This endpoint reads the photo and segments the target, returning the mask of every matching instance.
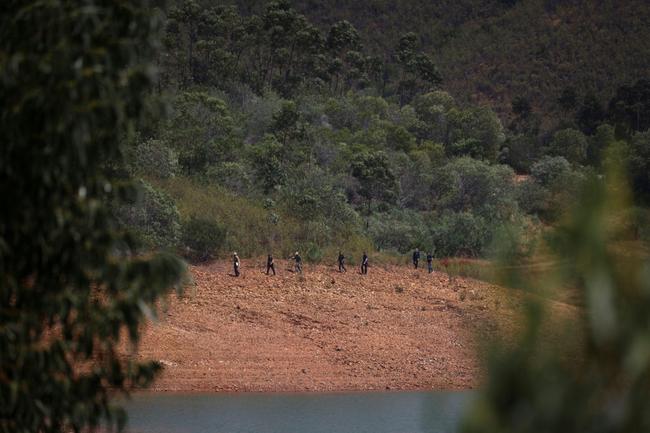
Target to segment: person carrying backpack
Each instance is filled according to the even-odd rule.
[[[236,277],[240,276],[240,270],[239,272],[240,266],[240,260],[237,254],[237,252],[234,252],[233,255],[233,262],[234,272]]]
[[[365,275],[368,271],[368,257],[366,253],[367,252],[364,252],[362,257],[361,266],[361,273]]]
[[[428,252],[427,255],[426,259],[427,259],[428,272],[431,273],[433,272],[433,268],[432,263],[433,257],[432,252]]]
[[[339,252],[338,258],[338,262],[339,272],[346,272],[345,263],[345,256],[341,253],[343,252]]]
[[[420,253],[418,248],[417,247],[413,253],[413,260],[414,268],[417,269],[418,269],[418,265],[420,257]]]
[[[276,273],[274,266],[274,262],[273,258],[271,254],[268,254],[267,260],[266,275],[269,275],[269,271],[270,269],[275,277]]]

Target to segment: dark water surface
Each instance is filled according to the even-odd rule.
[[[317,393],[295,394],[150,394],[136,395],[126,405],[129,416],[128,432],[157,433],[363,433],[450,433],[456,431],[461,417],[472,396],[472,392],[378,392],[374,393],[339,393],[333,394]]]

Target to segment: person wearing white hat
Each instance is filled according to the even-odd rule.
[[[295,268],[296,272],[302,273],[302,261],[301,256],[300,256],[298,251],[296,251],[294,255],[295,264]]]

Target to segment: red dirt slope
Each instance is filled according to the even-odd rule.
[[[139,348],[139,357],[158,360],[166,367],[152,389],[162,391],[317,391],[400,389],[462,389],[475,387],[481,380],[480,362],[477,355],[478,341],[510,333],[516,326],[515,306],[521,301],[521,293],[472,280],[460,279],[449,283],[447,275],[402,267],[370,268],[369,275],[360,275],[356,269],[340,274],[332,267],[306,265],[303,276],[289,272],[277,263],[278,276],[265,276],[261,261],[245,260],[242,264],[242,275],[238,278],[231,276],[230,263],[220,262],[191,268],[195,284],[181,299],[170,295],[168,311],[162,313],[160,322],[148,326]],[[572,307],[561,304],[560,308],[570,315]]]

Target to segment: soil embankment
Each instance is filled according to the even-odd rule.
[[[371,268],[368,275],[360,275],[356,268],[340,275],[334,267],[307,265],[303,275],[295,274],[276,264],[278,276],[265,276],[262,261],[243,260],[241,277],[232,276],[229,262],[190,267],[195,284],[180,299],[171,294],[167,311],[161,313],[161,321],[147,326],[139,348],[139,357],[161,361],[165,369],[151,389],[159,391],[327,391],[405,389],[465,389],[474,387],[481,382],[481,365],[477,350],[487,338],[508,336],[516,327],[517,307],[523,295],[519,292],[460,277],[450,283],[447,275],[394,266]],[[560,314],[572,314],[572,307],[559,303]]]

